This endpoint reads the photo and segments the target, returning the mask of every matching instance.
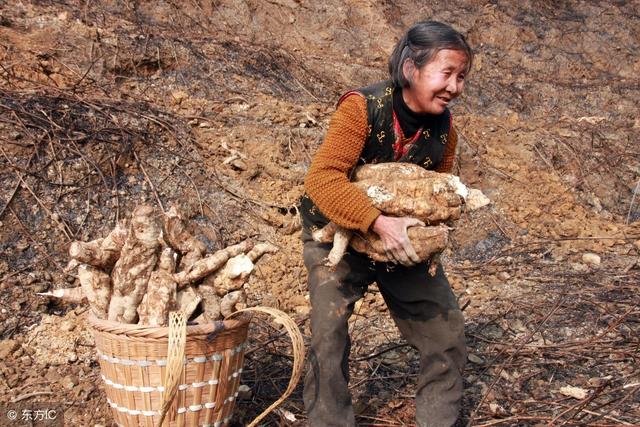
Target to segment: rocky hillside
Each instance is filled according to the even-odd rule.
[[[276,307],[292,314],[309,337],[306,274],[302,261],[297,204],[306,171],[341,93],[385,77],[387,56],[404,29],[417,19],[428,18],[449,23],[465,34],[477,54],[465,93],[451,108],[461,140],[456,169],[463,182],[483,190],[493,202],[491,207],[462,217],[443,262],[466,315],[469,355],[462,425],[640,425],[640,376],[638,358],[640,311],[637,300],[640,277],[640,77],[640,5],[635,1],[456,1],[446,2],[334,0],[111,1],[43,0],[0,3],[0,359],[0,407],[53,402],[64,409],[66,425],[113,426],[93,348],[93,337],[84,320],[87,309],[34,296],[38,292],[76,285],[77,278],[64,272],[70,241],[100,238],[142,201],[163,209],[178,203],[200,228],[209,251],[252,237],[277,244],[280,251],[261,260],[248,285],[251,303]],[[374,285],[353,318],[352,389],[361,426],[411,426],[414,410],[411,398],[418,356],[400,339]],[[242,381],[251,389],[236,405],[235,423],[245,424],[285,388],[290,365],[288,343],[265,322],[256,321]],[[300,387],[281,409],[268,417],[268,425],[305,425]]]

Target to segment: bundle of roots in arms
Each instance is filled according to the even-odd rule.
[[[467,188],[456,175],[429,171],[417,165],[406,163],[383,163],[372,165],[364,165],[355,170],[354,183],[367,194],[374,206],[384,214],[390,216],[416,218],[424,222],[426,226],[414,226],[407,229],[408,236],[417,254],[421,261],[431,260],[430,274],[435,274],[438,255],[446,248],[449,238],[449,224],[460,218],[463,208],[469,210],[477,209],[488,204],[490,200],[478,190]],[[333,268],[339,263],[349,245],[358,252],[365,253],[375,261],[393,262],[386,253],[378,235],[371,231],[363,235],[341,227],[332,222],[326,226],[313,232],[312,237],[319,242],[333,243],[333,247],[325,264]]]
[[[278,249],[270,243],[253,244],[249,239],[206,256],[206,246],[195,236],[188,231],[186,221],[177,208],[173,207],[164,215],[161,224],[157,214],[151,206],[143,205],[135,209],[130,219],[120,221],[106,237],[87,242],[75,241],[69,247],[69,269],[77,268],[80,287],[60,289],[44,294],[75,302],[88,302],[93,315],[99,318],[125,323],[136,323],[154,326],[167,326],[169,311],[181,310],[189,318],[201,323],[217,321],[246,306],[246,294],[244,288],[257,260],[266,253],[274,253]]]

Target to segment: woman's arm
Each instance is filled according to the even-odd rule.
[[[364,233],[368,231],[374,220],[380,215],[380,211],[372,206],[371,202],[364,192],[350,182],[348,174],[356,164],[368,136],[368,124],[366,106],[366,101],[363,97],[354,94],[344,99],[332,117],[325,139],[317,151],[305,180],[305,191],[320,210],[326,217],[340,226],[350,229],[357,229]]]

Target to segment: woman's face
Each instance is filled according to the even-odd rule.
[[[403,68],[405,75],[411,83],[409,87],[403,88],[403,99],[411,110],[417,113],[442,114],[449,102],[460,95],[463,90],[468,58],[464,52],[459,50],[444,49],[437,52],[431,60],[420,68],[416,68],[411,60],[404,61]]]

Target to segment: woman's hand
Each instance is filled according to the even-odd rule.
[[[373,223],[372,230],[380,236],[385,251],[388,257],[405,266],[411,266],[420,262],[419,258],[411,244],[407,232],[407,228],[411,226],[426,226],[423,222],[415,218],[407,217],[391,217],[383,215],[379,215]]]

